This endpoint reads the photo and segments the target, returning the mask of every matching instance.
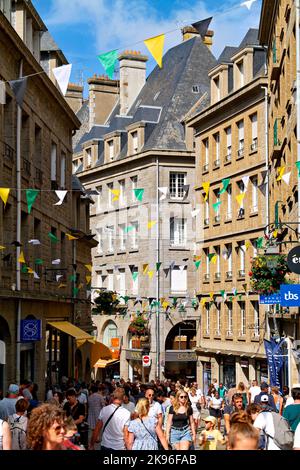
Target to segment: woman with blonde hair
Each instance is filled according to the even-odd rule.
[[[168,418],[166,430],[166,438],[169,443],[176,448],[174,450],[188,450],[191,444],[196,442],[196,432],[192,409],[189,400],[188,394],[183,390],[178,390],[173,404],[170,408]]]
[[[248,393],[245,385],[243,381],[239,382],[238,386],[236,390],[236,393],[240,393],[242,395],[243,401],[243,408],[245,409],[247,407],[248,403]]]
[[[141,398],[136,405],[136,412],[138,417],[130,422],[128,429],[129,436],[128,439],[128,450],[158,450],[158,438],[164,449],[168,451],[168,444],[162,430],[155,417],[148,417],[150,406],[148,398]]]
[[[27,429],[27,440],[29,449],[34,450],[65,450],[64,443],[64,438],[66,433],[65,428],[65,412],[61,410],[58,406],[49,404],[44,404],[32,410]]]
[[[245,412],[238,412],[232,414],[230,421],[230,429],[228,437],[228,443],[227,450],[258,450],[259,436],[259,432],[251,423],[251,417]]]

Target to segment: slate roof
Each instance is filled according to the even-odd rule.
[[[254,28],[250,28],[242,40],[239,46],[236,47],[226,46],[220,55],[217,61],[218,64],[227,63],[231,63],[232,61],[231,59],[238,51],[243,49],[248,46],[257,46],[261,47],[259,43],[258,36],[259,30]]]
[[[259,31],[259,30],[254,28],[250,28],[240,44],[239,49],[241,49],[247,46],[260,46],[258,37]]]
[[[49,31],[45,31],[47,32],[43,32],[41,36],[41,43],[40,48],[41,52],[46,51],[59,51],[60,49],[59,47],[53,38]]]
[[[218,64],[230,63],[232,62],[231,57],[240,49],[237,47],[226,46],[220,55],[217,61]]]

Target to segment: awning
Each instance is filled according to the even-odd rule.
[[[92,345],[91,350],[91,363],[93,367],[96,367],[95,364],[98,360],[102,360],[107,361],[112,360],[112,354],[111,350],[107,346],[100,342],[96,342]]]
[[[79,347],[87,341],[91,343],[95,343],[95,338],[83,330],[79,328],[71,323],[67,321],[60,321],[58,322],[48,322],[49,325],[75,338],[76,339],[77,347]]]
[[[104,368],[106,367],[117,363],[121,361],[117,360],[110,360],[106,361],[106,360],[99,359],[94,365],[95,368]]]

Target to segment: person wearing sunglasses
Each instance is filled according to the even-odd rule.
[[[64,441],[66,432],[65,427],[65,412],[60,409],[57,405],[45,404],[33,409],[28,423],[27,434],[28,448],[34,450],[65,450]]]
[[[166,431],[166,440],[172,445],[175,450],[187,450],[190,448],[191,444],[196,442],[196,433],[195,424],[193,418],[193,413],[188,395],[184,390],[178,390],[173,404],[170,408],[168,416]]]

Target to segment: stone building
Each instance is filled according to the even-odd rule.
[[[269,103],[268,110],[269,136],[269,174],[270,216],[271,230],[273,230],[277,214],[277,221],[284,222],[289,225],[282,225],[278,233],[285,233],[278,245],[279,252],[288,253],[295,245],[291,243],[299,241],[299,205],[298,201],[299,193],[299,181],[296,163],[300,158],[300,143],[299,139],[300,129],[300,122],[299,105],[299,76],[297,85],[297,71],[300,67],[299,22],[299,2],[290,0],[263,0],[262,6],[259,30],[259,43],[267,48],[268,88]],[[299,339],[299,309],[296,310],[297,314],[292,314],[294,309],[290,309],[289,314],[279,311],[275,312],[270,322],[274,337],[287,336],[289,362],[290,366],[287,383],[298,383],[300,375],[299,362],[297,364],[292,353],[293,341]],[[287,184],[284,179],[278,178],[280,169],[284,167],[283,174],[291,173]],[[298,282],[298,276],[294,280]]]
[[[193,262],[196,222],[191,214],[195,207],[195,156],[192,131],[186,134],[182,120],[200,98],[205,99],[209,92],[208,71],[216,64],[210,49],[212,32],[202,39],[194,28],[184,28],[184,41],[167,52],[163,58],[163,69],[156,67],[146,80],[146,57],[135,51],[126,51],[119,56],[120,81],[94,76],[89,81],[89,102],[83,105],[83,126],[89,124],[89,131],[76,140],[73,159],[74,169],[84,187],[98,191],[91,212],[91,228],[98,233],[98,247],[93,250],[93,296],[97,296],[97,290],[116,291],[127,304],[127,315],[94,315],[94,321],[98,330],[98,339],[111,348],[117,338],[120,344],[120,364],[106,373],[124,378],[149,380],[156,377],[197,378],[197,357],[194,350],[199,322],[195,292],[196,270]],[[148,320],[150,335],[147,345],[151,360],[151,367],[142,367],[143,348],[138,338],[128,330],[131,320],[139,312]],[[137,198],[136,191],[143,190]]]
[[[197,247],[201,255],[202,263],[197,275],[197,294],[200,300],[201,323],[199,339],[196,350],[201,364],[201,383],[205,390],[214,377],[228,387],[240,381],[247,383],[255,378],[259,380],[268,376],[263,343],[266,327],[264,307],[259,305],[258,298],[251,290],[249,281],[250,259],[257,254],[259,247],[258,240],[264,236],[264,229],[267,223],[268,201],[267,193],[259,189],[264,179],[267,166],[266,126],[267,82],[265,67],[265,50],[258,44],[258,30],[250,29],[238,47],[225,47],[216,64],[209,72],[211,86],[210,103],[200,107],[186,121],[186,125],[194,129],[196,146],[196,191],[198,204],[203,205],[202,220],[197,226]],[[206,192],[205,185],[208,181],[211,185]]]
[[[17,216],[18,212],[17,195],[17,103],[9,84],[5,83],[4,104],[0,104],[0,188],[11,188],[6,205],[0,200],[0,388],[6,391],[8,383],[30,378],[39,385],[39,396],[42,400],[46,379],[55,383],[64,375],[73,375],[74,367],[77,367],[78,377],[84,379],[86,370],[90,371],[89,358],[89,347],[86,343],[78,349],[73,340],[93,339],[88,294],[90,283],[85,279],[89,272],[85,265],[91,264],[91,246],[96,246],[90,233],[88,212],[91,201],[77,179],[72,177],[72,133],[79,128],[80,123],[60,92],[40,65],[40,38],[46,27],[30,1],[2,1],[0,6],[0,80],[5,82],[16,79],[20,76],[35,75],[27,79],[27,86],[20,115],[21,131],[20,153],[21,167],[20,233],[17,232]],[[41,341],[18,342],[18,318],[22,320],[41,320]],[[27,206],[26,189],[35,189],[39,191],[30,213]],[[58,200],[54,190],[68,190],[63,205],[55,205]],[[19,261],[21,252],[24,256],[25,263]],[[41,244],[29,243],[30,240],[38,240]],[[20,291],[18,284],[18,272],[20,272]]]

